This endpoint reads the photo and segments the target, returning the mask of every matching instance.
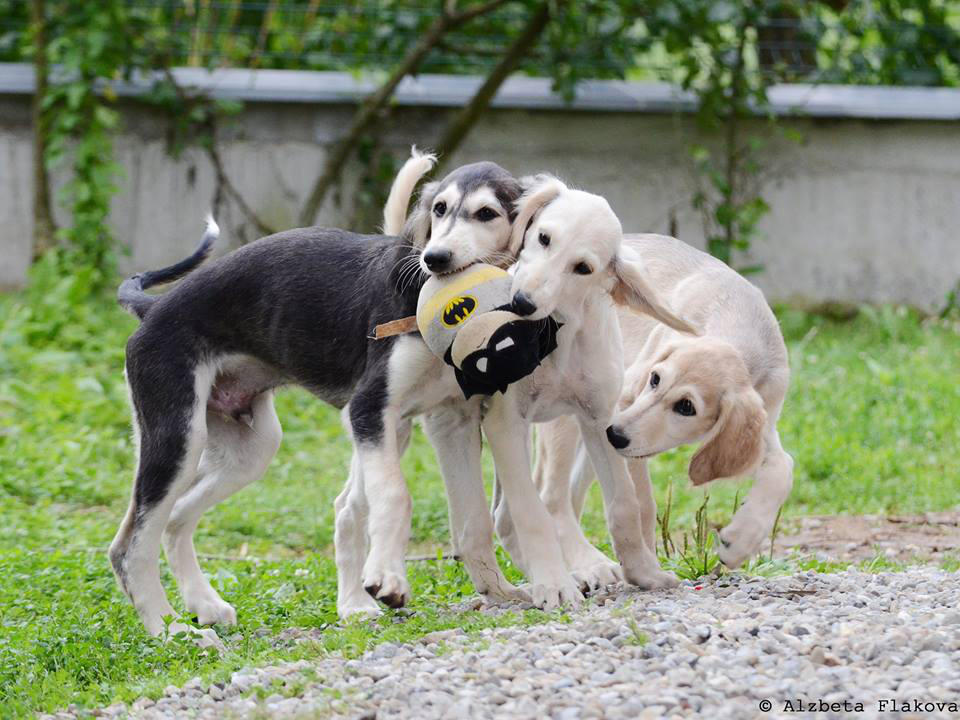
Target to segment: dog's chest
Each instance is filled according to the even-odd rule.
[[[532,375],[511,387],[511,391],[516,393],[515,400],[521,416],[528,422],[545,422],[576,411],[581,407],[585,388],[584,380],[580,373],[566,363],[559,366],[549,358],[535,370]]]
[[[453,369],[432,353],[418,336],[406,336],[398,340],[390,357],[388,383],[390,402],[401,417],[413,417],[452,400],[463,400],[463,394],[456,381]]]

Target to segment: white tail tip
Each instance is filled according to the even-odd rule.
[[[205,231],[206,234],[211,234],[217,236],[220,234],[220,229],[213,216],[212,213],[208,213],[205,220],[206,224]]]
[[[424,159],[429,163],[428,170],[434,166],[437,160],[436,154],[427,152],[421,152],[414,143],[411,147],[411,159],[417,160]]]

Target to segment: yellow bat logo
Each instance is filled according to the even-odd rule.
[[[455,327],[461,324],[473,313],[477,306],[477,302],[475,298],[468,295],[456,297],[445,305],[441,317],[441,321],[444,326],[449,327]]]

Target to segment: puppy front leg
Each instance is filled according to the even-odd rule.
[[[451,540],[455,554],[464,564],[478,593],[496,600],[511,600],[530,601],[529,596],[506,579],[498,565],[494,551],[492,521],[487,509],[482,477],[481,454],[480,415],[478,405],[466,406],[458,402],[456,406],[442,407],[424,416],[424,429],[434,449],[447,491]]]
[[[378,443],[357,439],[356,448],[363,480],[363,489],[369,506],[368,527],[370,549],[363,571],[363,583],[367,592],[390,607],[400,608],[410,600],[410,587],[405,574],[405,556],[410,534],[412,510],[412,501],[401,471],[398,423],[392,412],[383,412],[383,431]]]
[[[572,485],[584,475],[589,476],[592,482],[592,471],[580,440],[580,432],[573,418],[566,416],[538,426],[537,459],[534,474],[536,485],[555,523],[564,558],[570,573],[583,591],[588,592],[623,580],[623,574],[620,566],[591,544],[584,534],[579,519],[582,503],[575,502],[572,496]]]
[[[367,530],[369,507],[364,490],[362,473],[359,456],[355,450],[351,462],[350,473],[346,485],[335,501],[335,558],[337,569],[337,608],[339,617],[344,620],[352,616],[375,617],[381,614],[380,606],[365,590],[363,580],[363,569],[368,547]]]
[[[509,392],[504,396],[494,396],[483,424],[494,458],[501,487],[510,511],[521,551],[530,571],[531,593],[535,605],[544,609],[552,609],[565,604],[577,607],[582,601],[582,594],[567,571],[560,548],[552,518],[538,495],[531,476],[528,444],[526,439],[527,425],[515,407]]]
[[[770,536],[780,509],[791,491],[793,482],[793,459],[782,448],[777,430],[773,428],[767,432],[765,454],[746,499],[727,526],[719,532],[718,557],[728,568],[736,568],[758,551],[765,539]]]
[[[641,507],[641,528],[644,539],[652,552],[656,553],[657,510],[647,459],[628,459],[628,470],[633,481],[638,500]]]
[[[642,524],[642,510],[633,482],[628,473],[626,462],[609,443],[600,424],[588,418],[578,418],[583,439],[603,491],[606,518],[616,554],[621,563],[626,581],[643,589],[654,589],[677,586],[678,580],[674,575],[661,569],[657,557],[644,538]]]

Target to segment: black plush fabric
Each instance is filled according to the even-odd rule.
[[[454,368],[456,378],[466,398],[479,394],[491,395],[498,391],[505,392],[508,385],[530,374],[557,346],[556,336],[561,325],[552,318],[533,321],[520,319],[505,324],[492,335],[485,347],[475,351],[465,358],[461,368]],[[511,346],[498,351],[495,347],[508,337],[514,341]],[[478,367],[478,363],[485,358],[487,362],[483,372]],[[453,365],[449,348],[445,358],[447,363]],[[509,310],[509,305],[498,309]]]

